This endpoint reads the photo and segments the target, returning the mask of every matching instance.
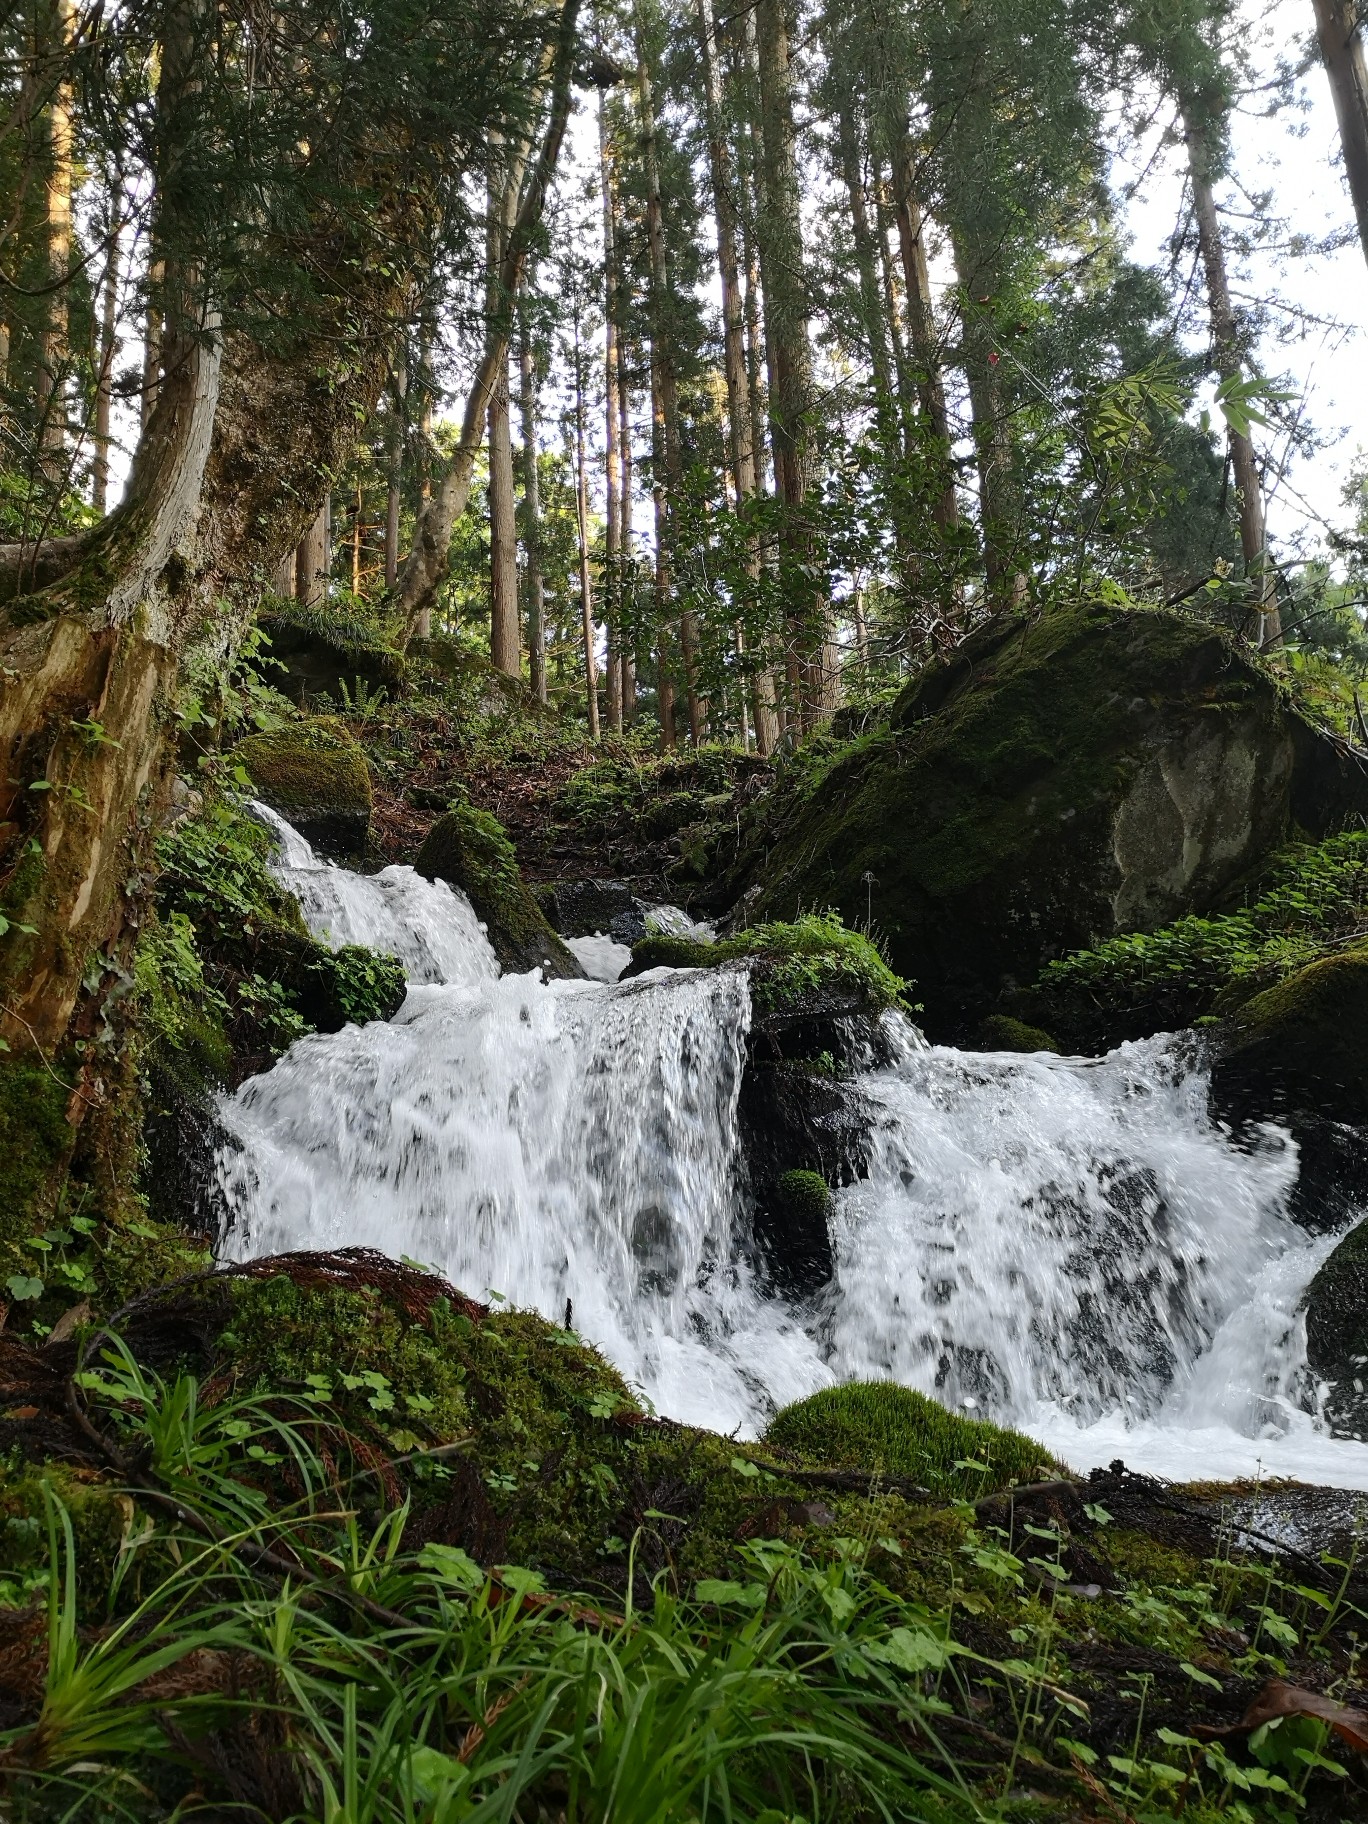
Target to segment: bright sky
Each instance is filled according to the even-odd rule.
[[[1284,485],[1272,488],[1268,512],[1270,537],[1278,544],[1319,541],[1325,523],[1341,528],[1350,522],[1340,495],[1355,459],[1368,453],[1368,270],[1339,163],[1338,130],[1325,72],[1317,60],[1296,87],[1302,107],[1260,117],[1258,95],[1248,101],[1234,124],[1234,170],[1247,193],[1271,192],[1267,217],[1284,228],[1241,264],[1238,291],[1247,300],[1278,293],[1297,314],[1280,319],[1288,340],[1265,336],[1262,352],[1266,372],[1290,374],[1289,385],[1305,392],[1305,411],[1321,446],[1314,455],[1293,458]],[[1162,156],[1126,213],[1134,239],[1132,254],[1141,264],[1163,264],[1183,199],[1179,147]],[[1307,0],[1242,1],[1247,43],[1257,76],[1267,79],[1279,59],[1295,62],[1314,31],[1314,15]],[[1329,255],[1289,253],[1286,244],[1293,233],[1316,243],[1338,233],[1347,243]],[[1250,205],[1230,182],[1221,187],[1221,198],[1248,215]],[[1267,445],[1269,432],[1256,434]]]

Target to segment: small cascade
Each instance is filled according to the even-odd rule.
[[[256,801],[250,807],[254,816],[276,835],[280,846],[274,871],[281,884],[296,897],[310,930],[334,949],[353,944],[364,945],[399,958],[411,983],[492,982],[498,978],[498,965],[468,899],[441,881],[427,881],[409,866],[392,865],[373,876],[364,876],[319,859],[308,842],[270,807]]]
[[[768,1293],[747,1264],[747,1208],[736,1116],[750,1014],[746,978],[736,971],[656,971],[623,984],[502,977],[465,897],[394,867],[371,880],[320,864],[284,825],[278,872],[329,941],[366,941],[416,961],[415,983],[395,1020],[308,1038],[223,1103],[222,1189],[236,1217],[226,1247],[239,1258],[291,1248],[370,1245],[434,1264],[474,1296],[496,1293],[575,1324],[667,1415],[753,1434],[774,1407],[841,1378],[892,1377],[966,1410],[1020,1424],[1080,1467],[1118,1457],[1168,1475],[1286,1474],[1368,1488],[1368,1447],[1331,1439],[1316,1427],[1298,1300],[1334,1239],[1309,1237],[1285,1213],[1297,1168],[1295,1148],[1278,1129],[1243,1151],[1209,1120],[1201,1060],[1190,1039],[1159,1038],[1092,1060],[971,1054],[926,1045],[908,1021],[888,1015],[888,1064],[856,1084],[873,1113],[867,1178],[835,1198],[833,1282],[809,1306],[794,1307]]]

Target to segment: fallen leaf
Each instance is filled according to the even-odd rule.
[[[1309,1716],[1323,1721],[1348,1745],[1359,1753],[1368,1753],[1368,1711],[1344,1705],[1324,1695],[1281,1680],[1270,1680],[1254,1700],[1239,1723],[1222,1728],[1196,1726],[1192,1732],[1208,1738],[1252,1731],[1266,1723],[1290,1716]]]

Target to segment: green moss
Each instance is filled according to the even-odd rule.
[[[552,975],[578,977],[583,973],[571,952],[550,925],[535,897],[524,883],[513,846],[499,821],[491,814],[458,800],[436,821],[414,860],[417,871],[429,879],[442,879],[466,893],[479,919],[485,924],[490,943],[503,968],[521,973],[548,963]]]
[[[892,1382],[857,1382],[823,1390],[782,1410],[771,1422],[764,1437],[767,1444],[799,1455],[804,1461],[872,1471],[913,1479],[936,1493],[972,1498],[1049,1474],[1055,1465],[1045,1449],[1021,1434],[950,1412],[933,1399]]]
[[[831,1205],[831,1192],[824,1179],[819,1173],[804,1169],[791,1169],[781,1174],[776,1183],[776,1195],[781,1213],[800,1226],[824,1224],[828,1217]]]
[[[64,1115],[71,1094],[47,1067],[23,1058],[0,1055],[0,1242],[19,1242],[38,1226],[55,1193],[62,1168],[71,1153],[74,1135]]]
[[[1062,1048],[1047,1031],[1011,1017],[1001,1014],[989,1016],[980,1028],[977,1041],[980,1049],[1028,1054],[1043,1052],[1059,1054]]]
[[[757,884],[759,916],[790,917],[799,906],[825,905],[878,930],[892,969],[916,980],[931,1032],[960,1037],[974,1030],[1008,984],[1032,981],[1047,958],[1115,928],[1115,819],[1157,745],[1201,731],[1239,730],[1241,740],[1281,752],[1294,717],[1277,682],[1221,631],[1182,615],[1084,604],[1038,616],[998,617],[907,686],[885,725],[849,743],[805,743],[745,823],[742,860],[725,884],[734,897]],[[1287,798],[1269,766],[1267,792],[1254,804],[1242,842],[1213,850],[1189,883],[1188,904],[1212,903],[1286,828]]]
[[[712,967],[745,959],[761,965],[752,976],[754,1004],[761,1012],[793,1009],[824,990],[848,993],[870,1012],[898,1004],[910,986],[892,972],[871,940],[846,927],[835,913],[808,914],[791,923],[763,923],[712,944],[654,933],[633,946],[632,974],[654,967]]]
[[[144,1046],[163,1061],[189,1072],[195,1086],[202,1089],[228,1081],[233,1049],[222,1024],[229,1011],[227,999],[207,982],[193,924],[187,912],[169,911],[164,920],[154,916],[144,926],[135,955],[134,977],[141,1004],[142,1037]]]
[[[277,731],[251,735],[237,745],[231,757],[245,768],[259,796],[309,836],[336,847],[361,847],[370,818],[373,803],[370,776],[363,750],[329,720],[315,719],[291,724]]]

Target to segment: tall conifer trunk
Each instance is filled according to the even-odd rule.
[[[605,488],[606,496],[605,559],[602,595],[607,638],[606,673],[606,711],[610,731],[621,734],[623,726],[623,645],[621,623],[621,487],[619,433],[619,395],[621,288],[617,256],[617,208],[616,183],[608,130],[606,89],[600,89],[598,115],[600,178],[604,245],[604,310],[605,334],[604,391],[605,407]]]
[[[1241,342],[1239,326],[1231,296],[1224,243],[1213,186],[1214,173],[1210,137],[1197,97],[1180,97],[1187,149],[1194,215],[1206,283],[1215,364],[1224,382],[1238,381],[1241,374]],[[1282,643],[1274,574],[1268,560],[1263,491],[1256,454],[1247,432],[1228,427],[1228,448],[1237,494],[1242,555],[1251,593],[1250,637],[1266,648]]]
[[[92,474],[92,507],[102,515],[108,508],[110,473],[112,384],[114,366],[118,353],[118,312],[121,277],[122,234],[116,222],[111,235],[103,290],[97,383]]]
[[[1365,258],[1368,259],[1368,65],[1364,43],[1365,16],[1354,0],[1313,0],[1320,48],[1330,84],[1340,132],[1346,172]]]
[[[541,552],[541,515],[538,458],[536,370],[526,290],[519,301],[520,410],[522,435],[524,576],[528,608],[527,636],[530,686],[535,700],[544,705],[547,699],[544,587]]]
[[[585,391],[584,386],[584,361],[578,305],[574,322],[574,356],[576,484],[576,504],[581,627],[584,661],[587,720],[590,739],[596,741],[600,738],[596,646],[589,544]]]
[[[705,109],[723,311],[724,369],[728,408],[729,452],[738,509],[743,512],[757,492],[756,454],[747,375],[744,314],[740,281],[736,177],[727,136],[712,0],[697,0],[699,39],[705,83]],[[751,708],[757,749],[762,756],[772,752],[777,738],[773,675],[762,665],[751,680]],[[757,584],[763,563],[758,538],[751,538],[747,553],[747,570]],[[744,670],[745,644],[740,627],[733,632],[737,654]]]
[[[657,430],[655,461],[660,479],[657,488],[657,609],[662,617],[669,614],[673,584],[674,503],[683,487],[677,379],[672,344],[668,258],[666,249],[652,74],[644,20],[637,15],[637,83],[645,169],[649,263],[649,301],[653,417]],[[677,619],[690,737],[696,747],[703,740],[705,709],[698,682],[698,640],[694,614],[686,607]],[[664,655],[669,643],[661,619],[662,677],[669,671]],[[675,735],[672,727],[666,744],[673,744]]]
[[[491,615],[490,624],[490,659],[495,670],[514,678],[521,676],[521,641],[518,592],[517,540],[511,431],[508,344],[506,337],[494,373],[488,408]],[[488,188],[487,254],[489,277],[488,315],[492,318],[505,306],[496,290],[517,200],[497,157],[491,160]]]

